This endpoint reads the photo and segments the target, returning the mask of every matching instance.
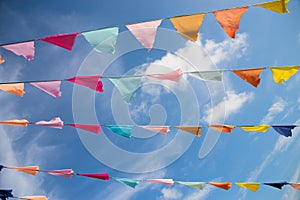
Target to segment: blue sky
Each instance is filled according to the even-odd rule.
[[[172,178],[179,181],[285,181],[298,182],[300,175],[300,161],[297,156],[300,149],[299,140],[299,129],[295,129],[292,138],[283,138],[271,129],[266,133],[247,133],[237,129],[230,134],[215,133],[204,128],[200,139],[174,129],[165,136],[138,129],[133,131],[134,137],[129,140],[114,134],[103,128],[102,134],[97,136],[67,127],[61,130],[32,126],[26,128],[1,126],[0,164],[14,166],[39,165],[41,169],[58,169],[71,168],[80,173],[101,173],[108,172],[111,176],[142,179],[155,178]],[[194,43],[184,40],[177,34],[169,21],[165,20],[159,28],[154,49],[149,52],[141,47],[125,28],[121,27],[115,56],[94,52],[82,36],[77,37],[75,45],[71,52],[43,42],[36,42],[35,60],[29,62],[23,58],[1,49],[1,53],[6,61],[0,68],[0,82],[11,81],[62,79],[78,75],[115,75],[164,72],[181,68],[185,71],[193,69],[234,69],[273,66],[296,65],[300,63],[299,53],[300,49],[299,1],[291,0],[288,6],[291,13],[282,15],[252,6],[242,18],[236,40],[230,39],[224,32],[211,14],[207,15],[201,27],[199,40]],[[123,103],[118,92],[108,80],[103,80],[105,92],[100,94],[66,82],[62,83],[62,98],[56,99],[28,85],[24,86],[26,93],[23,98],[0,92],[1,109],[0,120],[25,118],[30,121],[47,120],[58,115],[67,123],[135,124],[140,125],[156,124],[163,125],[204,125],[212,123],[239,124],[300,124],[299,118],[300,100],[298,87],[300,80],[298,73],[284,85],[273,83],[271,71],[264,70],[259,88],[254,88],[231,73],[225,73],[223,83],[205,82],[186,76],[178,83],[148,79],[143,80],[143,87],[138,90],[136,97],[129,105]],[[91,2],[53,1],[47,4],[38,4],[34,1],[0,1],[1,15],[0,43],[7,43],[48,36],[59,33],[68,33],[156,19],[246,5],[263,2],[255,0],[239,2],[227,0],[223,1],[159,1],[143,2],[135,0],[130,2],[120,1],[97,1]],[[114,181],[103,181],[80,177],[68,179],[40,173],[35,177],[4,169],[0,176],[0,188],[13,188],[15,196],[45,194],[51,199],[192,199],[298,199],[300,194],[287,186],[281,191],[263,185],[256,193],[234,186],[228,192],[208,186],[202,191],[176,184],[171,187],[158,184],[141,183],[135,190]],[[124,157],[120,154],[119,149],[131,153]],[[218,141],[210,153],[204,151]],[[133,155],[139,154],[138,160]]]

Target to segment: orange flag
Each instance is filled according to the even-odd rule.
[[[295,189],[300,190],[300,183],[290,183],[291,186]]]
[[[233,130],[235,127],[236,126],[228,125],[222,125],[216,124],[214,125],[209,125],[208,128],[211,128],[217,131],[221,132],[230,133],[232,129]]]
[[[21,196],[23,197],[18,197],[19,199],[26,200],[47,200],[49,199],[45,196]]]
[[[227,190],[231,188],[232,184],[229,182],[208,182],[208,184],[221,188]]]
[[[8,125],[21,126],[27,126],[29,122],[27,120],[23,119],[21,120],[11,120],[1,121],[0,124]]]
[[[260,75],[264,68],[257,68],[253,69],[249,69],[237,70],[232,70],[230,71],[234,73],[242,79],[249,83],[255,87],[257,87],[260,83]]]
[[[216,19],[230,38],[235,38],[235,34],[239,27],[240,20],[243,14],[247,11],[249,7],[243,7],[241,8],[235,8],[226,10],[222,10],[213,12],[215,16]]]
[[[8,167],[6,168],[16,170],[33,175],[36,175],[39,169],[39,166],[27,166],[25,167]]]
[[[0,90],[1,90],[12,93],[13,94],[17,95],[22,97],[24,94],[24,83],[15,83],[11,84],[0,84]]]
[[[199,126],[175,126],[173,127],[190,133],[197,136],[198,137],[202,136],[201,135],[201,128],[203,127]]]

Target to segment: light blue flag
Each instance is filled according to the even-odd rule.
[[[116,40],[117,40],[119,29],[118,27],[112,27],[114,28],[109,28],[98,30],[86,32],[82,33],[82,34],[89,43],[96,51],[101,53],[106,52],[104,53],[109,53],[113,54],[115,51]]]
[[[112,131],[113,132],[117,134],[125,137],[130,138],[132,133],[132,128],[133,130],[134,126],[121,126],[107,125],[106,127]]]
[[[125,102],[129,103],[135,95],[139,87],[140,87],[141,77],[124,77],[122,78],[109,78],[109,79],[118,89],[122,97]]]
[[[209,80],[218,81],[222,81],[222,71],[202,71],[204,72],[198,71],[200,72],[191,72],[190,75],[201,80]]]
[[[115,180],[116,180],[133,188],[134,188],[138,185],[139,181],[131,179],[123,178],[115,178]]]

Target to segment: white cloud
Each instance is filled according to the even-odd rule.
[[[210,185],[206,185],[204,189],[200,191],[193,191],[192,193],[185,195],[183,199],[188,200],[204,200],[209,196],[211,192],[215,190],[215,187],[214,187]]]
[[[162,196],[158,199],[165,200],[171,200],[182,199],[180,198],[184,195],[181,192],[174,188],[163,188],[161,192],[164,195]]]
[[[288,102],[284,101],[281,97],[277,99],[268,110],[268,113],[267,114],[261,121],[262,124],[267,124],[273,121],[273,119],[285,109],[287,105],[287,103]]]
[[[297,101],[298,103],[298,108],[300,111],[300,96]]]

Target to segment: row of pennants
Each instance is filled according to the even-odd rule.
[[[250,6],[257,6],[279,13],[289,13],[286,7],[289,0],[280,0],[276,1],[266,2],[247,6],[220,10],[188,15],[171,17],[169,19],[179,34],[185,39],[195,41],[198,39],[198,32],[206,14],[209,13],[213,13],[217,21],[228,35],[230,37],[235,39],[235,34],[239,27],[240,20],[243,14],[247,11]],[[33,60],[35,51],[34,42],[38,40],[53,44],[68,50],[72,50],[74,44],[77,36],[81,34],[97,52],[114,53],[120,26],[113,27],[105,28],[88,31],[65,34],[57,34],[43,38],[39,38],[35,40],[0,45],[4,49],[11,51],[17,55],[22,56],[29,60]],[[129,30],[134,36],[144,47],[150,51],[152,49],[155,39],[157,29],[164,19],[157,20],[126,25]],[[5,61],[1,59],[0,63]]]
[[[293,66],[265,67],[248,69],[225,70],[207,71],[202,71],[184,72],[180,69],[175,70],[164,74],[141,75],[107,77],[97,76],[77,76],[67,79],[61,80],[45,81],[9,82],[0,84],[0,90],[6,91],[19,96],[23,96],[25,92],[24,91],[24,86],[26,82],[36,87],[54,97],[58,99],[61,95],[60,87],[62,81],[66,81],[81,85],[87,87],[91,89],[99,92],[103,92],[103,82],[99,79],[104,78],[109,79],[118,89],[122,97],[125,102],[129,103],[135,95],[136,91],[140,88],[141,84],[142,77],[150,77],[162,80],[166,80],[175,82],[179,82],[181,79],[183,74],[187,74],[198,79],[206,81],[222,81],[222,76],[223,72],[229,71],[235,74],[239,77],[253,86],[257,88],[260,83],[260,75],[263,70],[269,68],[273,75],[273,79],[275,83],[279,84],[283,84],[299,71],[300,66],[295,65]]]
[[[206,184],[212,185],[225,190],[229,190],[233,184],[230,182],[199,182],[175,181],[172,179],[149,179],[141,180],[128,178],[124,178],[110,177],[108,173],[84,174],[74,172],[72,169],[48,170],[40,170],[38,166],[13,167],[9,167],[0,165],[0,170],[4,168],[7,169],[20,171],[28,174],[35,175],[39,172],[43,172],[55,176],[70,178],[74,175],[86,177],[103,180],[108,180],[113,179],[130,187],[135,188],[139,183],[143,182],[147,182],[164,184],[171,187],[174,183],[178,183],[187,186],[202,190]],[[282,182],[262,182],[264,183],[258,182],[235,182],[235,185],[248,189],[255,192],[259,189],[261,184],[267,185],[278,189],[282,189],[286,185],[291,185],[295,190],[300,190],[300,183],[291,183],[284,181]],[[36,198],[31,200],[37,200]],[[1,196],[1,191],[0,194]]]
[[[170,130],[171,127],[190,133],[198,137],[202,136],[201,135],[201,130],[202,126],[148,126],[126,125],[114,125],[92,124],[64,124],[64,123],[59,117],[55,117],[49,121],[45,121],[31,122],[25,119],[19,120],[14,120],[0,121],[0,124],[4,125],[21,126],[27,126],[30,124],[34,124],[36,125],[49,127],[58,129],[62,129],[64,125],[68,125],[69,126],[87,131],[98,134],[101,132],[101,127],[105,127],[111,131],[117,134],[127,138],[131,138],[132,130],[137,127],[141,128],[162,134],[167,134]],[[227,133],[231,133],[232,130],[238,127],[247,132],[266,132],[271,126],[267,124],[257,125],[239,125],[237,126],[233,125],[229,125],[213,124],[206,127],[219,132]],[[272,125],[273,129],[281,135],[288,137],[292,137],[292,130],[300,125]]]

